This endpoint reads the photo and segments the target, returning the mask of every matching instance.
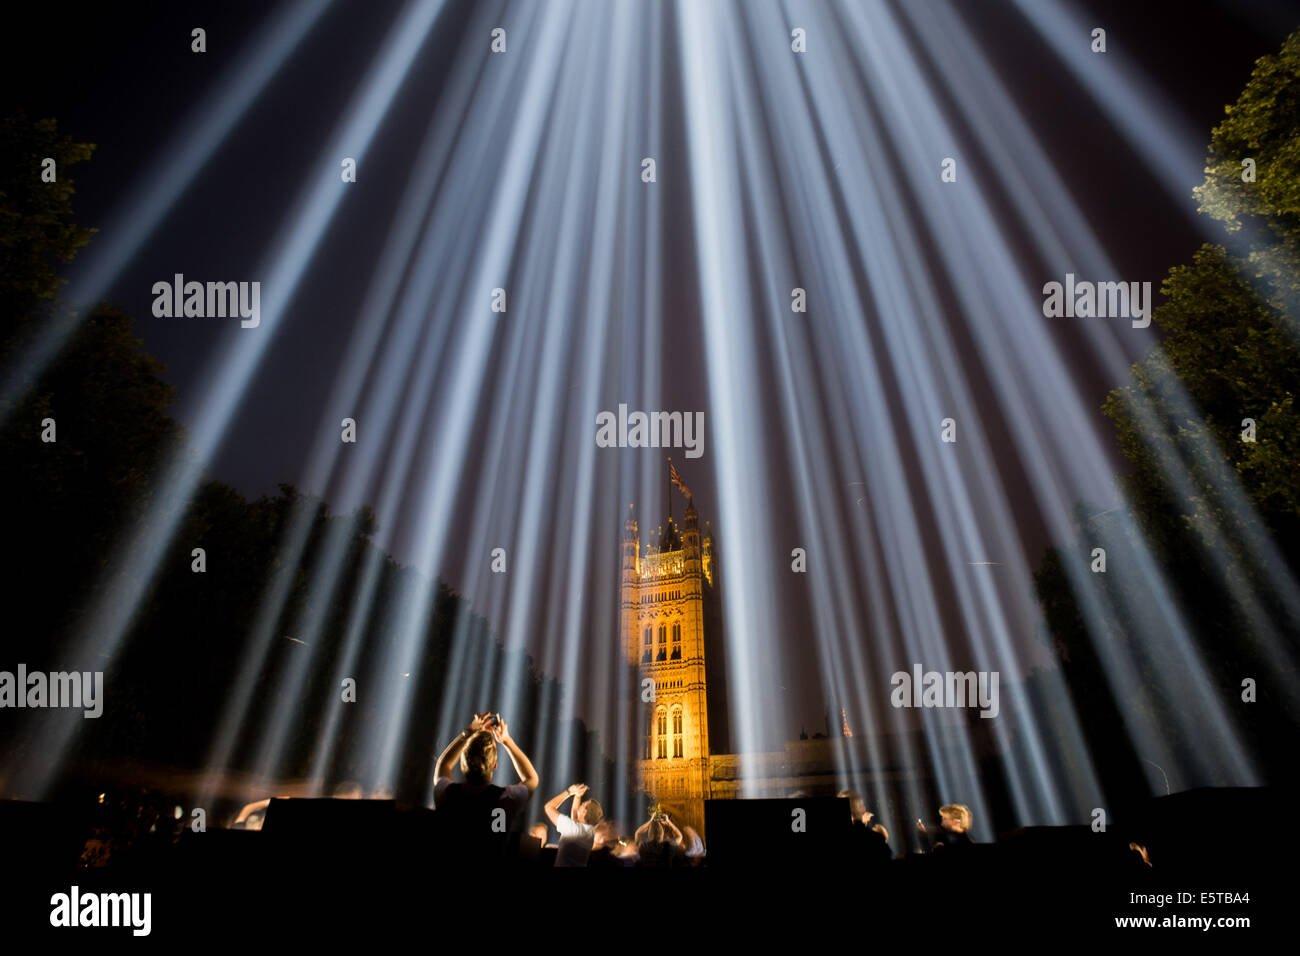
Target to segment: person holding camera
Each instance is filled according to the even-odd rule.
[[[656,808],[652,813],[651,819],[637,829],[634,837],[638,850],[638,866],[660,868],[672,866],[676,863],[684,842],[681,832],[662,809]]]
[[[574,784],[548,801],[544,808],[547,817],[560,833],[560,837],[555,863],[555,867],[586,866],[595,841],[596,826],[603,819],[603,810],[596,800],[583,801],[583,797],[589,788],[584,784]],[[571,795],[573,799],[570,816],[560,813],[559,807]]]
[[[452,852],[474,855],[482,853],[492,856],[502,853],[511,823],[539,785],[538,773],[510,734],[506,723],[498,714],[476,714],[469,726],[446,747],[436,762],[434,796],[439,830],[445,847]],[[503,788],[492,783],[498,763],[498,754],[501,747],[506,749],[520,782]],[[451,772],[458,761],[465,782],[454,783]]]

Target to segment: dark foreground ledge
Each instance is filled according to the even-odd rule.
[[[577,918],[583,939],[604,945],[651,943],[663,932],[691,932],[696,941],[774,943],[771,934],[793,932],[810,945],[828,945],[845,931],[858,944],[901,936],[920,944],[1018,938],[1068,939],[1077,935],[1214,938],[1222,945],[1294,924],[1300,912],[1286,895],[1297,880],[1290,848],[1277,842],[1276,795],[1267,791],[1205,790],[1152,802],[1149,812],[1130,821],[1144,832],[1153,866],[1127,851],[1127,832],[1095,833],[1086,827],[1028,828],[1004,835],[998,842],[875,863],[855,857],[835,834],[803,833],[801,842],[765,837],[760,827],[741,853],[710,853],[707,866],[689,868],[556,870],[547,859],[471,861],[450,857],[427,815],[352,800],[346,808],[302,805],[276,828],[273,810],[264,831],[192,830],[103,867],[80,867],[71,853],[79,839],[65,808],[39,804],[0,804],[0,924],[7,940],[62,936],[94,941],[133,937],[130,927],[52,927],[57,895],[149,894],[151,938],[188,943],[232,936],[240,940],[302,941],[412,929],[430,944],[448,923],[479,924],[485,946],[554,934]],[[1153,919],[1151,926],[1119,926],[1124,919]],[[1226,925],[1245,917],[1250,926]]]

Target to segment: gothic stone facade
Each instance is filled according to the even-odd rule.
[[[737,755],[731,747],[718,562],[708,523],[702,532],[693,500],[688,504],[680,529],[671,518],[643,548],[636,519],[630,505],[622,542],[621,641],[627,660],[638,672],[640,759],[637,764],[638,784],[680,824],[689,824],[704,835],[704,800],[749,797],[785,797],[798,790],[818,797],[834,795],[846,783],[837,767],[868,766],[871,761],[844,721],[840,735],[832,736],[828,713],[826,733],[787,742],[782,752]],[[869,793],[875,783],[896,787],[901,779],[921,785],[933,783],[927,770],[906,760],[856,775],[849,783]],[[908,746],[899,741],[890,751],[905,756],[926,751],[919,737]],[[646,678],[654,699],[643,701]]]
[[[641,548],[638,525],[629,505],[622,550],[621,639],[629,663],[638,669],[641,707],[641,759],[638,765],[639,784],[681,824],[686,822],[703,833],[703,801],[710,797],[710,744],[725,746],[726,711],[721,674],[707,674],[706,661],[721,651],[720,603],[713,543],[707,529],[702,534],[693,500],[689,503],[680,530],[670,516],[667,527],[659,531],[658,540]],[[710,713],[721,716],[720,726],[710,727]]]

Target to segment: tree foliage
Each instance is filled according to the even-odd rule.
[[[1245,89],[1211,136],[1204,183],[1195,191],[1203,213],[1225,226],[1224,243],[1202,245],[1189,263],[1172,268],[1162,286],[1164,300],[1152,317],[1162,333],[1161,345],[1132,368],[1132,382],[1111,392],[1103,405],[1131,471],[1119,479],[1126,506],[1115,511],[1078,515],[1080,538],[1073,551],[1050,550],[1034,577],[1052,643],[1088,727],[1145,725],[1174,752],[1188,753],[1199,745],[1176,728],[1197,725],[1196,702],[1177,692],[1193,675],[1178,672],[1182,636],[1189,633],[1224,701],[1238,700],[1242,675],[1273,674],[1278,647],[1294,661],[1300,626],[1274,585],[1279,576],[1293,580],[1300,563],[1300,408],[1300,326],[1297,309],[1300,256],[1300,36],[1290,35],[1279,54],[1260,58]],[[1300,719],[1289,707],[1294,695],[1261,681],[1259,707],[1235,712],[1263,753],[1294,732]],[[1137,592],[1141,576],[1114,572],[1142,559],[1144,548],[1176,600],[1173,610],[1156,608],[1151,595]],[[1103,662],[1119,653],[1137,669],[1136,699],[1118,699]],[[1096,751],[1115,774],[1130,771],[1137,754],[1130,739],[1117,758],[1113,738]],[[1111,573],[1070,576],[1067,565],[1086,568],[1093,547],[1106,547]],[[1243,158],[1255,160],[1255,181],[1243,176]]]
[[[1238,102],[1225,108],[1226,119],[1214,129],[1208,152],[1205,182],[1195,190],[1202,212],[1223,223],[1228,233],[1236,233],[1252,225],[1267,227],[1276,241],[1295,249],[1300,246],[1300,137],[1295,118],[1300,115],[1300,30],[1287,38],[1279,54],[1260,57]],[[1254,182],[1244,181],[1242,161],[1253,158],[1257,171]]]
[[[0,119],[0,319],[5,325],[0,341],[11,347],[15,334],[24,329],[38,306],[51,303],[61,284],[59,268],[72,261],[78,251],[88,243],[95,230],[77,225],[73,220],[72,201],[75,191],[74,182],[66,170],[91,158],[95,145],[76,141],[58,133],[54,119],[30,121],[23,113]],[[43,160],[48,157],[55,160],[55,182],[42,182]]]

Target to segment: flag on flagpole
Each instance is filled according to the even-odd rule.
[[[674,465],[670,464],[670,479],[685,496],[689,498],[693,497],[689,489],[685,484],[678,473]]]

